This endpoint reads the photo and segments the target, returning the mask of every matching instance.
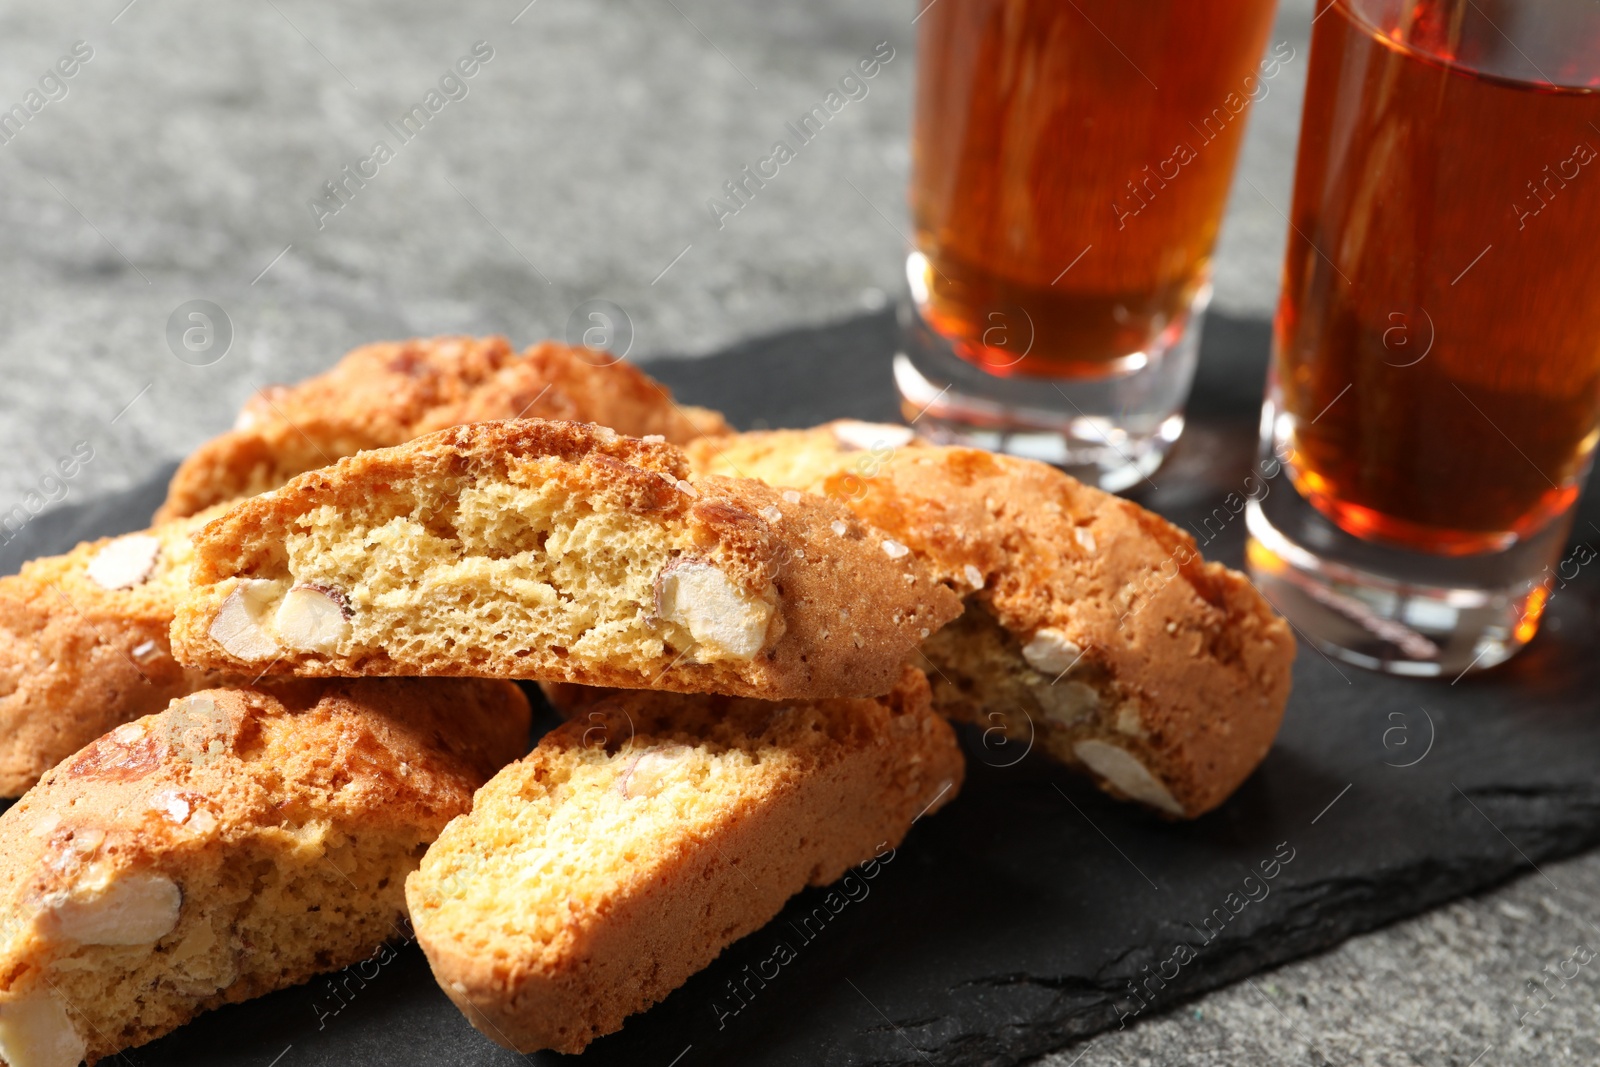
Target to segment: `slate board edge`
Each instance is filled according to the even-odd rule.
[[[1171,984],[1157,1010],[1137,1013],[1137,1021],[1171,1014],[1204,994],[1266,971],[1334,948],[1350,938],[1416,916],[1450,902],[1483,893],[1536,869],[1506,846],[1507,856],[1491,866],[1482,856],[1466,857],[1459,863],[1430,862],[1386,869],[1379,878],[1323,882],[1348,899],[1331,909],[1324,898],[1304,901],[1280,921],[1255,927],[1219,955],[1207,955],[1205,966],[1193,970],[1194,981]],[[1141,967],[1161,957],[1132,953],[1091,983],[1042,975],[1011,975],[1007,984],[1028,984],[1067,989],[1058,999],[1066,1009],[1004,1032],[962,1035],[935,1049],[922,1048],[941,1067],[1013,1067],[1119,1026],[1120,1015],[1134,1006],[1126,991],[1129,982],[1142,977]],[[1580,801],[1591,813],[1564,826],[1546,826],[1547,839],[1537,846],[1518,845],[1535,864],[1563,859],[1600,845],[1600,792],[1599,788]],[[925,1067],[929,1060],[917,1055],[901,1059],[871,1061],[870,1067]]]

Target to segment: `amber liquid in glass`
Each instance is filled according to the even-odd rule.
[[[1276,89],[1274,80],[1297,56],[1286,43],[1263,55],[1274,0],[940,0],[921,15],[910,201],[918,249],[926,257],[924,317],[968,360],[998,374],[1073,377],[1113,373],[1182,320],[1206,276],[1250,102]]]
[[[1316,18],[1304,126],[1300,148],[1283,294],[1275,326],[1276,387],[1288,420],[1289,468],[1301,493],[1340,526],[1360,536],[1446,555],[1493,550],[1538,530],[1572,503],[1595,443],[1600,384],[1600,6],[1585,0],[1324,1]]]

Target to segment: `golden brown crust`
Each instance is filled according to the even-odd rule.
[[[171,657],[169,633],[172,616],[187,587],[190,536],[221,510],[215,510],[123,537],[85,542],[67,554],[30,561],[17,575],[0,578],[0,796],[18,796],[61,759],[121,723],[161,710],[171,699],[220,682],[217,673],[180,667]],[[147,577],[126,588],[110,588],[91,577],[89,566],[113,543],[128,544],[143,538],[153,557]]]
[[[1287,702],[1294,648],[1292,633],[1243,575],[1201,559],[1192,537],[1144,508],[1082,484],[1045,464],[970,449],[931,446],[899,428],[827,425],[813,430],[754,433],[686,446],[692,462],[701,473],[732,471],[832,497],[906,544],[948,585],[966,595],[970,616],[938,636],[924,649],[941,670],[933,675],[936,704],[947,713],[1038,741],[1069,764],[1084,764],[1080,743],[1090,741],[1130,752],[1171,794],[1136,797],[1175,814],[1193,817],[1219,805],[1267,755]],[[1042,660],[1064,668],[1053,680],[1031,667],[1022,650],[1045,631]],[[1102,716],[1095,722],[1068,688],[1076,681],[1098,691]]]
[[[738,939],[766,924],[804,885],[830,885],[851,867],[897,846],[915,819],[954,798],[963,776],[962,756],[948,725],[931,712],[927,683],[910,669],[888,698],[784,706],[747,700],[637,692],[601,694],[584,716],[549,733],[531,755],[501,772],[478,794],[473,813],[451,824],[406,885],[417,936],[441,985],[476,1027],[500,1044],[525,1052],[546,1048],[574,1054],[666,995]],[[581,886],[561,887],[561,908],[536,914],[518,908],[517,894],[496,891],[517,869],[498,862],[535,843],[516,838],[515,818],[538,803],[584,811],[565,846],[583,857],[588,876]],[[691,808],[675,808],[669,789],[647,801],[637,796],[639,771],[654,754],[687,752],[683,762],[720,753],[743,754],[707,777]],[[477,909],[479,895],[505,900],[505,908],[488,915]],[[650,843],[636,852],[626,837],[637,831]],[[607,778],[605,764],[629,766],[633,768]],[[670,809],[659,821],[652,807],[658,800]]]
[[[234,429],[204,444],[177,469],[156,522],[189,515],[212,505],[276,489],[294,476],[363,450],[394,446],[451,425],[523,417],[595,422],[635,436],[662,435],[674,443],[729,431],[718,412],[677,405],[668,390],[635,367],[601,351],[543,342],[517,354],[504,338],[440,337],[366,345],[350,352],[332,370],[294,386],[270,386],[247,402]]]
[[[195,593],[180,609],[172,632],[180,661],[216,669],[323,675],[427,674],[501,677],[793,699],[873,694],[889,690],[918,641],[959,613],[959,600],[907,558],[893,558],[882,550],[883,535],[863,526],[848,510],[816,497],[781,493],[757,482],[711,477],[690,484],[684,455],[671,445],[633,440],[594,426],[531,420],[456,427],[397,448],[368,452],[300,477],[277,492],[243,502],[196,535]],[[338,520],[340,530],[369,530],[384,523],[402,522],[419,537],[445,538],[459,571],[472,569],[475,603],[502,603],[529,580],[523,570],[490,571],[514,556],[529,568],[552,558],[544,545],[513,545],[529,529],[526,522],[466,557],[458,525],[445,512],[484,488],[558,493],[566,509],[615,519],[604,545],[564,547],[587,567],[596,559],[628,557],[630,538],[659,546],[670,533],[671,553],[640,557],[656,582],[653,602],[617,598],[614,626],[633,642],[597,646],[593,655],[510,621],[479,641],[463,630],[445,652],[400,640],[392,630],[320,653],[270,647],[252,659],[228,651],[216,635],[219,616],[244,579],[307,582],[305,568],[291,572],[289,540],[312,523]],[[695,643],[673,647],[675,629],[663,628],[661,579],[684,563],[715,567],[750,604],[765,605],[772,619],[743,656],[704,657]],[[405,624],[428,625],[449,615],[463,585],[435,582],[428,571],[398,594],[415,598]],[[346,606],[356,628],[382,611],[357,591]],[[370,585],[371,573],[340,575],[346,589]],[[588,624],[581,643],[607,625]],[[550,537],[569,534],[558,522]]]
[[[90,1061],[167,1033],[202,1011],[286,987],[365,958],[399,933],[405,914],[401,883],[447,820],[469,809],[473,791],[527,746],[527,700],[513,684],[481,681],[343,680],[202,691],[100,738],[52,770],[0,820],[0,1014],[39,995],[63,999]],[[147,946],[106,947],[73,937],[64,917],[85,886],[118,885],[153,876],[175,882],[181,904],[171,930]]]

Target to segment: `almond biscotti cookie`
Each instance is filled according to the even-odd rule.
[[[691,482],[683,453],[664,442],[634,440],[591,425],[523,420],[457,427],[397,448],[368,452],[296,479],[280,490],[242,503],[197,534],[192,596],[180,608],[173,627],[174,652],[182,662],[211,669],[315,675],[468,675],[790,699],[869,695],[888,691],[919,641],[960,612],[960,601],[906,553],[835,503],[742,480],[709,477]]]
[[[177,603],[187,591],[192,534],[226,508],[214,508],[197,516],[158,525],[146,531],[84,543],[64,555],[31,560],[17,575],[0,578],[0,796],[18,797],[55,763],[119,724],[163,709],[172,698],[219,683],[216,673],[181,667],[171,657],[169,631]]]
[[[738,939],[766,924],[802,887],[832,883],[854,865],[899,844],[913,821],[952,799],[963,777],[962,757],[950,727],[931,710],[926,680],[910,669],[887,698],[787,704],[646,692],[611,693],[545,737],[530,755],[500,772],[475,798],[472,812],[449,825],[405,886],[416,935],[441,986],[475,1026],[502,1045],[524,1052],[548,1048],[573,1054],[667,995]]]
[[[15,1067],[73,1067],[155,1039],[211,1008],[256,997],[367,958],[385,942],[403,935],[403,882],[448,820],[468,810],[474,790],[525,750],[529,720],[527,700],[511,682],[388,679],[331,682],[288,681],[270,689],[210,689],[175,701],[163,712],[122,725],[63,762],[0,819],[0,1062]]]
[[[966,613],[922,646],[931,665],[936,705],[947,714],[1002,732],[1021,748],[1033,743],[1067,764],[1085,768],[1108,790],[1174,816],[1194,817],[1220,805],[1264,758],[1275,736],[1287,701],[1295,645],[1289,628],[1242,574],[1202,560],[1191,536],[1142,507],[1090,487],[1045,464],[971,449],[928,445],[903,427],[841,421],[811,430],[749,433],[686,448],[698,472],[730,473],[830,496],[894,537],[966,599]]]
[[[201,446],[178,468],[156,521],[190,515],[209,506],[277,488],[296,475],[363,450],[398,445],[422,435],[457,424],[525,417],[593,422],[636,436],[659,434],[676,443],[728,430],[717,412],[676,405],[667,389],[634,367],[605,352],[544,342],[517,354],[504,338],[441,337],[367,345],[350,352],[332,370],[294,386],[275,386],[258,393],[244,407],[233,430]]]

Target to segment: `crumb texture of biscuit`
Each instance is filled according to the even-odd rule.
[[[145,531],[83,543],[66,554],[32,560],[15,575],[0,578],[0,797],[20,796],[49,768],[116,725],[162,710],[174,698],[224,681],[214,672],[184,668],[171,657],[169,631],[178,602],[187,594],[192,552],[191,535],[226,508],[214,508],[193,517],[162,524]]]
[[[963,777],[962,756],[950,726],[931,711],[926,680],[911,668],[886,698],[793,704],[642,692],[596,695],[582,716],[548,734],[528,757],[506,768],[477,794],[472,813],[450,824],[406,885],[416,935],[441,986],[474,1025],[497,1042],[524,1052],[547,1048],[573,1054],[664,997],[736,940],[762,927],[805,885],[830,885],[851,867],[900,844],[913,821],[955,797]]]
[[[385,679],[329,682],[291,681],[270,688],[210,689],[181,698],[161,713],[124,724],[53,769],[0,820],[0,1062],[13,1067],[73,1067],[155,1039],[213,1007],[249,999],[373,957],[386,943],[406,936],[403,882],[447,821],[469,809],[473,791],[525,750],[529,716],[526,698],[511,682]]]
[[[835,503],[738,479],[691,480],[681,452],[667,443],[636,440],[585,424],[521,420],[453,428],[398,448],[365,453],[239,505],[197,535],[193,595],[180,609],[172,634],[182,662],[224,670],[322,675],[464,675],[791,699],[875,695],[889,690],[920,640],[960,612],[960,601],[913,560],[889,554],[882,537]]]
[[[692,464],[704,476],[738,469],[746,476],[836,499],[904,544],[967,603],[965,615],[926,642],[937,708],[952,717],[995,727],[1089,773],[1108,791],[1175,817],[1195,817],[1221,804],[1267,755],[1288,701],[1295,644],[1290,628],[1241,573],[1202,559],[1192,537],[1145,508],[1088,486],[1045,464],[972,449],[930,445],[899,426],[839,421],[810,430],[747,433],[685,447]]]
[[[464,423],[532,417],[597,423],[634,436],[660,435],[675,443],[729,432],[718,412],[676,404],[666,388],[632,365],[604,351],[544,342],[517,353],[503,337],[448,336],[365,345],[352,351],[328,372],[293,386],[270,386],[248,400],[232,430],[202,445],[177,469],[156,521],[187,516],[215,504],[270,491],[299,474],[363,450],[395,446],[437,430]]]

